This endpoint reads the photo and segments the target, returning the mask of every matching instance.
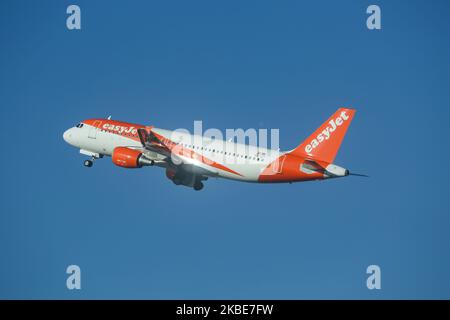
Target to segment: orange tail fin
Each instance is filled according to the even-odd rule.
[[[291,154],[311,158],[328,163],[332,163],[336,155],[356,111],[354,109],[340,108],[309,137],[301,144],[289,153]]]

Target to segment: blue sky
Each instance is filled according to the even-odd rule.
[[[144,298],[333,299],[450,298],[449,172],[450,32],[449,1],[286,1],[282,3],[273,1],[74,1],[0,1],[0,109],[1,115],[0,298]],[[173,185],[159,168],[127,170],[113,166],[109,157],[97,162],[91,170],[81,166],[84,158],[62,140],[62,132],[82,119],[112,115],[116,119],[171,129],[192,128],[194,120],[201,120],[206,128],[279,128],[281,149],[294,148],[340,106],[354,107],[358,110],[335,162],[353,171],[370,174],[370,179],[351,177],[321,182],[261,185],[210,179],[201,192]],[[82,31],[68,31],[65,24],[67,5],[74,3],[82,8]],[[366,27],[366,7],[375,2],[382,9],[382,31],[369,31]],[[82,267],[82,290],[67,291],[65,270],[72,263]],[[373,263],[382,267],[382,290],[367,290],[365,269]]]

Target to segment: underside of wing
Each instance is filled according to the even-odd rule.
[[[146,129],[142,128],[138,129],[138,133],[140,141],[142,145],[145,149],[165,156],[168,157],[171,155],[171,151],[169,147],[160,140],[151,130],[147,131]]]

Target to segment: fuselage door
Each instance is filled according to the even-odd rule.
[[[100,126],[102,122],[103,121],[97,120],[93,122],[93,124],[89,130],[88,137],[92,139],[96,139],[98,129]]]
[[[277,159],[273,164],[272,166],[272,170],[274,174],[280,174],[282,172],[283,166],[286,156],[287,155],[283,155]]]

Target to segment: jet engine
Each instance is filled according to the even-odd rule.
[[[182,185],[193,188],[196,190],[201,190],[203,187],[203,183],[200,181],[208,179],[206,177],[198,176],[194,174],[174,166],[170,166],[166,168],[166,175],[168,179],[172,181],[176,185]]]
[[[112,161],[115,165],[126,168],[139,168],[143,166],[150,166],[154,164],[154,161],[146,158],[142,151],[125,147],[118,147],[114,149],[112,156]]]

